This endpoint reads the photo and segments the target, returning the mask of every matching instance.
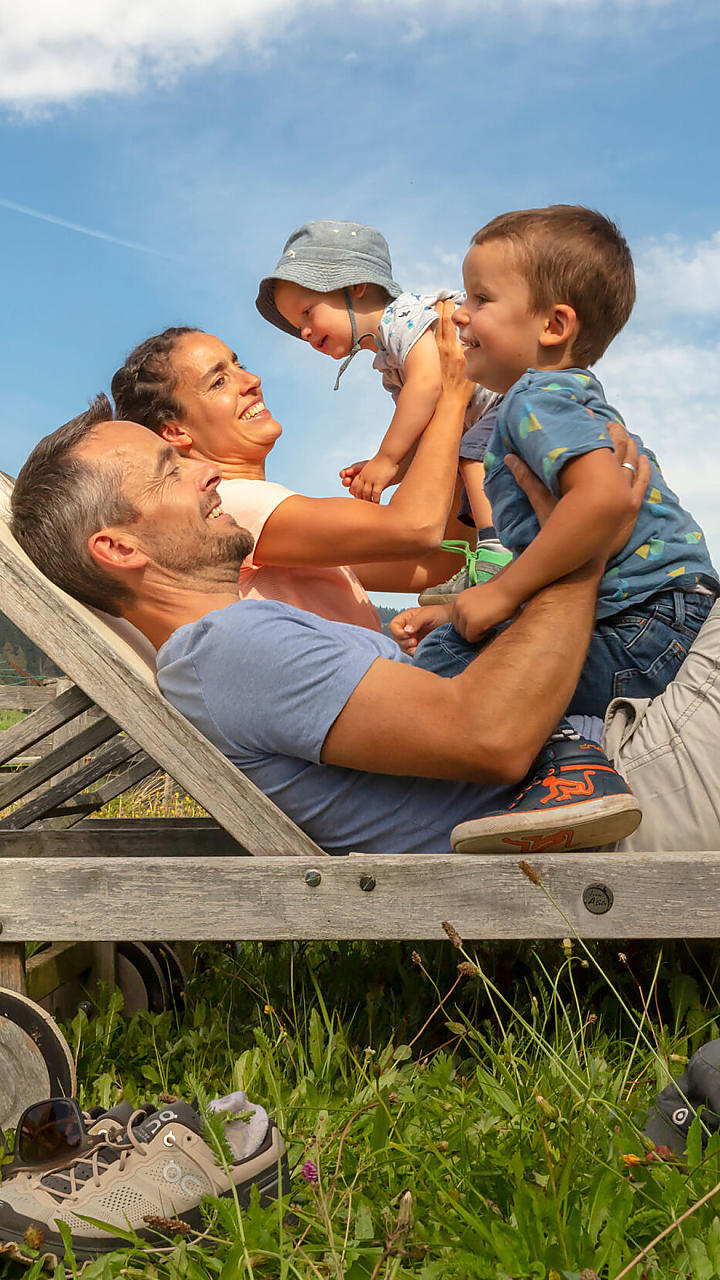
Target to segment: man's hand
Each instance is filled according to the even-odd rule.
[[[648,457],[639,453],[636,443],[620,425],[613,423],[608,428],[617,460],[627,478],[631,496],[631,513],[627,521],[616,531],[607,552],[607,558],[617,555],[625,545],[631,535],[650,480],[651,469]],[[545,523],[558,501],[532,471],[523,460],[509,453],[504,460],[516,481],[526,494],[534,509],[541,526]]]
[[[443,388],[445,393],[454,392],[467,405],[475,389],[475,384],[467,378],[464,350],[459,341],[456,328],[452,322],[452,317],[457,305],[451,301],[443,301],[434,305],[440,317],[435,333],[440,360]]]
[[[513,617],[518,607],[518,602],[504,590],[502,580],[493,579],[489,582],[469,588],[460,594],[452,606],[452,621],[455,628],[466,640],[472,643],[478,642],[486,632],[501,623]]]
[[[450,621],[452,606],[445,604],[422,606],[407,609],[395,616],[389,624],[389,630],[392,637],[405,653],[412,656],[421,640],[437,627]]]
[[[397,464],[391,459],[381,454],[377,454],[365,464],[359,472],[355,474],[349,486],[352,496],[367,501],[379,503],[383,490],[395,481],[397,474]]]

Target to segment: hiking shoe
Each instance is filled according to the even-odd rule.
[[[452,848],[459,853],[525,853],[588,849],[615,842],[631,834],[641,822],[642,813],[639,803],[628,786],[599,747],[571,731],[567,736],[554,736],[541,751],[520,792],[507,808],[457,825],[451,833]]]
[[[444,540],[441,544],[442,549],[452,551],[465,556],[466,565],[448,580],[433,587],[425,588],[418,597],[418,604],[423,605],[450,603],[463,591],[473,586],[489,581],[502,568],[512,560],[512,556],[497,539],[489,539],[478,544],[474,550],[470,548],[469,544],[460,540]]]
[[[23,1171],[0,1185],[0,1240],[35,1249],[62,1261],[65,1250],[57,1222],[64,1222],[70,1230],[75,1258],[82,1262],[123,1246],[124,1241],[113,1229],[126,1233],[130,1228],[143,1240],[166,1243],[168,1236],[204,1230],[205,1220],[200,1205],[204,1196],[237,1197],[240,1205],[248,1205],[253,1184],[258,1188],[261,1204],[289,1192],[289,1173],[283,1138],[271,1120],[261,1146],[245,1159],[233,1159],[226,1170],[205,1138],[201,1116],[194,1107],[179,1101],[149,1114],[134,1112],[125,1128],[109,1129],[94,1148],[62,1168],[51,1171]],[[225,1134],[232,1151],[235,1126],[248,1127],[242,1118],[225,1124]],[[87,1218],[99,1220],[104,1226],[93,1225]],[[107,1116],[97,1122],[107,1125]]]

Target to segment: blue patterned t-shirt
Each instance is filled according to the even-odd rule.
[[[508,452],[520,456],[556,496],[560,498],[559,475],[566,462],[594,450],[613,448],[607,428],[613,422],[625,423],[616,410],[607,403],[601,384],[590,371],[577,369],[545,372],[529,369],[509,390],[500,406],[496,426],[485,453],[486,492],[492,507],[493,523],[503,544],[518,555],[538,534],[540,525],[528,498],[516,483],[503,459]],[[631,436],[651,463],[651,479],[634,530],[622,551],[610,560],[599,588],[597,617],[611,617],[661,591],[678,587],[687,590],[700,585],[713,587],[717,581],[702,531],[665,482],[654,456],[638,436]]]

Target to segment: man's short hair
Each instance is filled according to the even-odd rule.
[[[34,563],[51,581],[80,601],[116,616],[121,616],[123,604],[135,598],[130,590],[100,568],[89,552],[88,540],[97,531],[107,526],[132,523],[140,514],[122,493],[122,468],[116,463],[89,463],[78,456],[77,449],[91,437],[96,426],[113,419],[112,410],[108,397],[102,394],[95,398],[88,409],[41,440],[32,451],[19,473],[11,499],[11,529],[18,542]]]
[[[629,319],[636,297],[633,262],[628,244],[615,224],[599,212],[581,206],[556,205],[546,208],[513,211],[496,217],[477,232],[471,243],[476,246],[495,239],[507,239],[513,243],[521,272],[528,284],[533,307],[540,313],[555,303],[564,303],[573,307],[578,318],[579,330],[572,347],[572,358],[578,366],[589,366],[596,362]]]

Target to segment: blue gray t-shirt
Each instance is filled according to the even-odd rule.
[[[530,369],[510,389],[499,407],[496,425],[485,454],[485,486],[498,536],[507,548],[519,554],[539,533],[539,524],[531,504],[504,463],[504,455],[513,452],[524,459],[540,479],[559,497],[559,475],[564,465],[572,459],[597,449],[613,449],[607,427],[613,422],[624,424],[618,412],[607,403],[601,384],[590,371],[577,369],[544,372]],[[631,436],[651,463],[651,479],[633,532],[622,551],[610,560],[599,588],[597,618],[609,618],[649,598],[653,594],[678,587],[691,591],[699,585],[714,589],[718,582],[701,529],[665,483],[654,456],[638,436]]]
[[[507,804],[517,790],[462,782],[373,774],[319,763],[325,736],[376,658],[411,662],[388,637],[364,628],[335,622],[272,600],[243,600],[213,612],[176,630],[157,654],[157,678],[162,694],[328,853],[449,853],[449,834],[453,825]],[[412,734],[408,734],[408,768],[412,766]]]

